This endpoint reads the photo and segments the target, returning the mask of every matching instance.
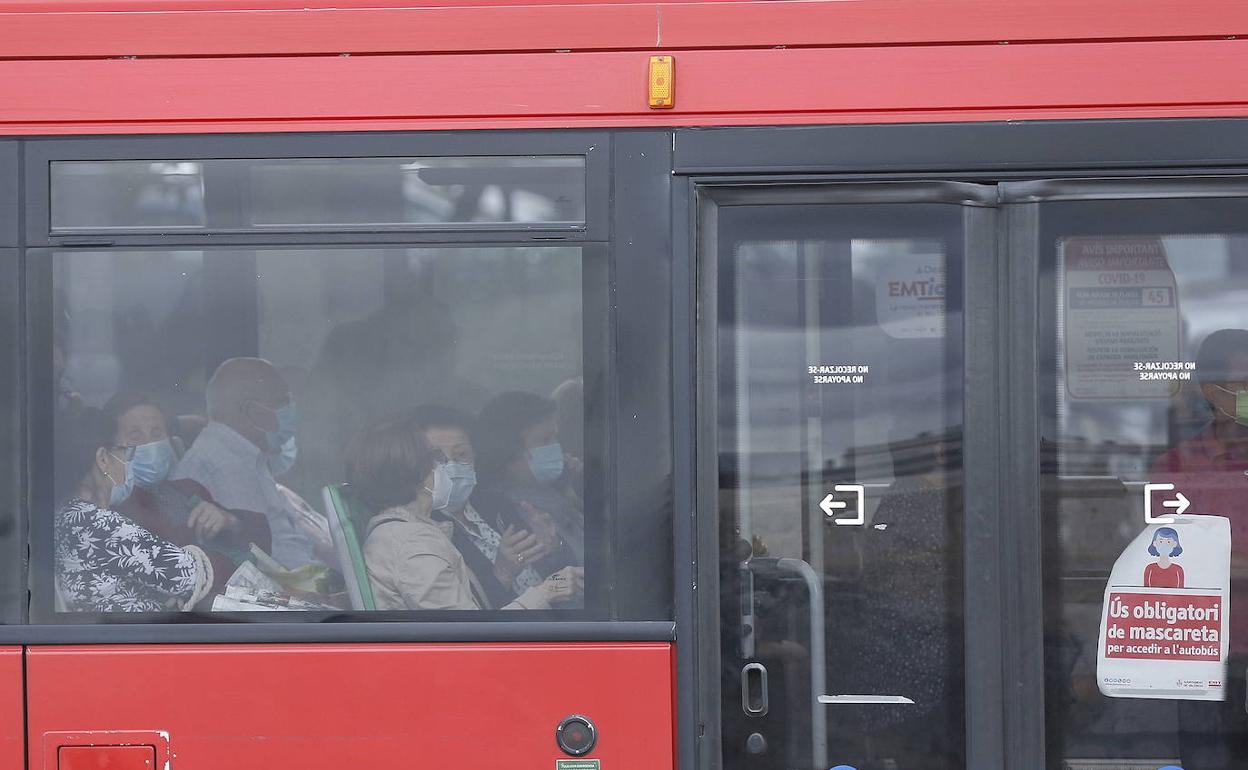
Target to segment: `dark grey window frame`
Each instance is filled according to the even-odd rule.
[[[666,351],[671,341],[668,295],[667,229],[653,226],[669,213],[671,133],[666,131],[634,131],[616,141],[604,131],[571,131],[499,131],[386,134],[186,136],[33,139],[21,141],[24,213],[16,230],[26,247],[20,263],[23,318],[40,318],[51,295],[48,253],[57,249],[360,246],[380,247],[463,246],[576,246],[601,257],[594,281],[602,292],[585,300],[606,313],[592,333],[594,350],[586,350],[587,361],[600,360],[600,403],[587,406],[590,413],[600,413],[607,470],[600,494],[609,512],[628,511],[636,518],[628,525],[617,515],[603,516],[609,528],[602,537],[607,582],[630,580],[647,590],[612,590],[604,596],[613,620],[560,619],[557,613],[516,621],[427,620],[411,612],[405,620],[388,620],[362,613],[335,614],[315,623],[275,617],[242,624],[213,622],[212,618],[179,618],[177,624],[122,622],[103,625],[0,625],[0,643],[376,641],[674,640],[670,549],[672,466],[669,402],[672,386]],[[431,230],[392,228],[380,233],[358,228],[313,228],[309,231],[201,233],[141,232],[54,236],[49,233],[48,164],[57,160],[194,158],[468,156],[473,155],[583,155],[586,159],[586,222],[582,228],[512,225]],[[28,364],[30,377],[11,402],[24,422],[37,394],[49,392],[48,373]],[[50,326],[31,322],[13,355],[50,350]],[[625,559],[616,543],[638,534],[627,531],[640,519],[646,532],[658,531],[663,543],[637,543],[640,553]],[[44,479],[24,475],[11,489],[23,499]],[[645,198],[614,196],[612,169],[616,188],[647,191]],[[48,443],[27,429],[23,447],[37,448]],[[616,377],[616,360],[624,356],[637,359]],[[616,483],[619,475],[644,481],[644,485]],[[26,602],[13,623],[29,619]],[[34,506],[21,505],[23,523]],[[19,570],[23,560],[8,560]]]
[[[20,174],[19,158],[20,146],[17,140],[0,140],[0,247],[14,247],[20,244],[19,214]]]

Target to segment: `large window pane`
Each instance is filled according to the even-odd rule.
[[[779,206],[721,206],[715,263],[718,273],[717,388],[723,762],[726,768],[913,768],[960,770],[964,765],[961,553],[962,492],[961,209],[942,205]]]
[[[583,286],[605,273],[585,266],[586,253],[570,247],[446,247],[442,248],[70,251],[54,254],[57,502],[53,558],[58,608],[69,613],[275,610],[279,609],[436,611],[515,609],[568,611],[586,607],[583,571],[602,536],[602,515],[583,501],[602,499],[583,469],[601,466],[600,436],[586,431]],[[591,581],[606,572],[600,563],[589,566]]]
[[[53,232],[168,229],[223,230],[306,227],[361,226],[414,228],[493,224],[582,225],[585,221],[586,197],[585,160],[581,156],[334,158],[156,161],[57,161],[51,165],[51,224]]]
[[[1046,611],[1046,696],[1050,768],[1154,768],[1170,764],[1190,769],[1239,767],[1248,755],[1248,717],[1245,713],[1244,669],[1248,662],[1248,612],[1234,598],[1246,588],[1242,554],[1248,543],[1244,505],[1248,492],[1248,392],[1248,341],[1248,236],[1241,229],[1248,207],[1239,200],[1048,203],[1042,207],[1041,243],[1044,284],[1049,292],[1044,433],[1042,522]]]

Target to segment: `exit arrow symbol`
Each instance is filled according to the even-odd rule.
[[[834,510],[843,509],[848,508],[848,503],[841,501],[834,500],[834,495],[830,493],[820,502],[819,507],[830,517],[835,516]]]
[[[1163,507],[1174,508],[1177,515],[1181,515],[1187,510],[1190,505],[1190,501],[1182,492],[1176,491],[1177,500],[1162,501]]]
[[[823,498],[819,505],[822,511],[838,526],[856,526],[865,524],[865,486],[857,484],[839,484],[834,486],[834,493],[852,494],[856,496],[855,511],[855,517],[846,519],[836,519],[836,511],[849,508],[849,503],[834,499],[834,494],[830,493]]]

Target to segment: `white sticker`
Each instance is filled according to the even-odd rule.
[[[1066,388],[1073,399],[1168,398],[1178,390],[1181,373],[1142,377],[1153,362],[1173,362],[1179,359],[1180,319],[1176,279],[1167,262],[1162,242],[1153,238],[1071,238],[1061,243]]]
[[[891,337],[902,339],[939,338],[944,335],[946,311],[946,274],[944,257],[942,253],[908,254],[889,260],[881,269],[876,279],[876,311],[878,324]]]

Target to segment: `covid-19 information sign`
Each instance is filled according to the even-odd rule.
[[[1172,377],[1153,368],[1178,360],[1180,349],[1180,319],[1176,279],[1168,263],[1162,242],[1154,238],[1069,238],[1060,243],[1061,320],[1064,325],[1064,369],[1066,389],[1073,399],[1167,398],[1179,387],[1179,373]]]

